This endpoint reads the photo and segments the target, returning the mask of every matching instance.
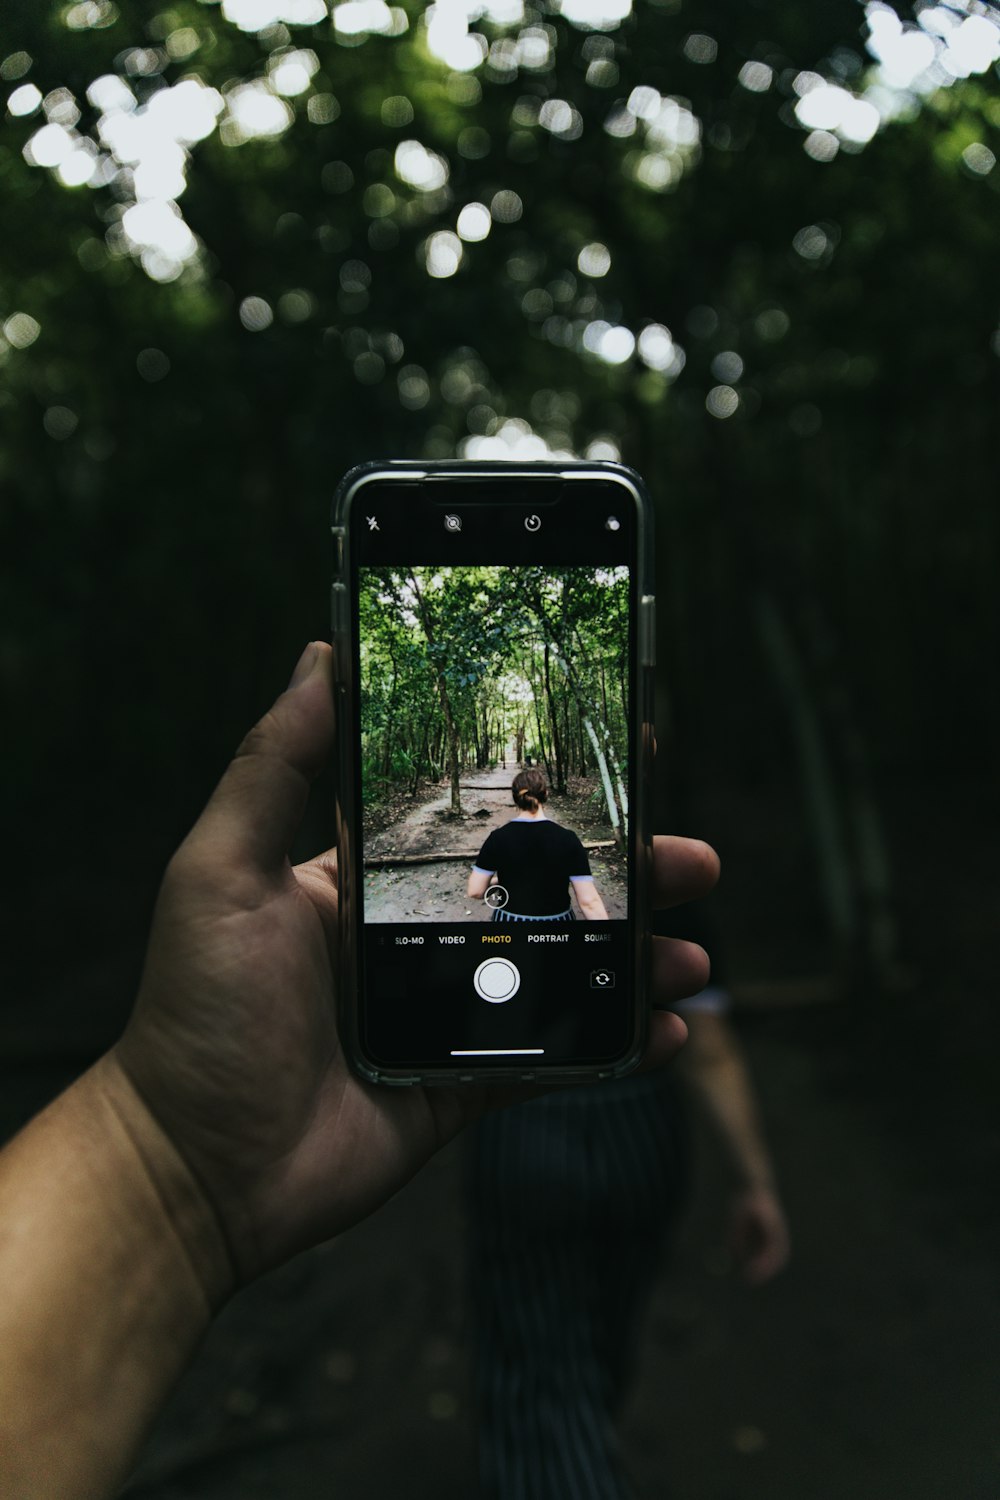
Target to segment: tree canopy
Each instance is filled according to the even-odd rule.
[[[450,776],[452,814],[462,813],[460,785],[463,770],[543,763],[554,791],[565,794],[570,773],[598,778],[608,823],[618,839],[628,828],[629,704],[629,654],[628,569],[519,567],[377,568],[363,570],[360,598],[362,777],[366,808],[387,788],[405,783],[413,796],[422,776]]]
[[[0,153],[5,232],[0,258],[0,473],[7,600],[0,643],[6,698],[24,732],[13,748],[10,787],[91,783],[98,804],[125,783],[165,837],[190,809],[300,639],[325,631],[324,509],[339,473],[372,456],[619,455],[645,473],[658,504],[662,658],[675,731],[715,776],[782,774],[795,758],[860,785],[859,742],[876,768],[988,763],[997,746],[997,705],[982,683],[998,649],[994,429],[999,347],[996,264],[999,11],[996,5],[692,0],[441,0],[433,7],[368,0],[91,1],[6,6],[0,64],[6,115]]]

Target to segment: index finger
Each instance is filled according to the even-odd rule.
[[[663,909],[699,899],[711,891],[719,878],[720,860],[714,849],[704,841],[676,836],[656,835],[653,841],[652,904],[655,909]]]

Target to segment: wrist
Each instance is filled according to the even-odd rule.
[[[111,1048],[78,1083],[89,1090],[105,1124],[109,1150],[131,1192],[140,1227],[162,1237],[176,1253],[174,1273],[178,1283],[189,1279],[189,1290],[203,1302],[206,1317],[211,1317],[235,1290],[236,1276],[223,1229],[211,1202],[180,1151],[156,1119],[120,1061],[116,1048]]]
[[[72,1500],[82,1495],[110,1494],[123,1478],[147,1426],[203,1335],[212,1314],[228,1294],[233,1280],[223,1239],[195,1179],[131,1085],[113,1052],[89,1070],[11,1141],[0,1156],[0,1428],[0,1492]]]

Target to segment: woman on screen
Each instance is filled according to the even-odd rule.
[[[494,879],[507,894],[506,903],[493,909],[493,922],[569,921],[575,917],[570,902],[571,888],[585,920],[608,920],[608,913],[593,880],[588,857],[577,834],[548,818],[543,807],[549,794],[545,775],[535,767],[518,772],[512,783],[513,802],[520,812],[510,822],[488,834],[469,877],[467,891],[471,899],[483,898]]]

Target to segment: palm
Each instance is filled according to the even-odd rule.
[[[466,1120],[470,1107],[451,1090],[392,1090],[369,1087],[347,1070],[334,1019],[331,950],[336,923],[337,893],[329,859],[324,856],[270,881],[264,880],[250,902],[244,889],[236,905],[224,887],[212,893],[191,889],[183,868],[167,877],[157,909],[147,970],[133,1020],[120,1047],[122,1061],[150,1108],[193,1170],[219,1214],[241,1279],[253,1275],[298,1249],[346,1228],[390,1195]]]

